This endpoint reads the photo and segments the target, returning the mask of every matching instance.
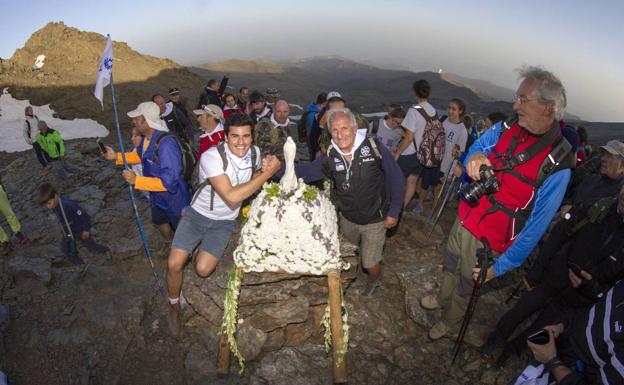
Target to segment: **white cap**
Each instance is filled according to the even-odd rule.
[[[333,98],[338,98],[343,99],[340,93],[336,91],[329,91],[327,95],[327,100],[329,100]]]
[[[127,117],[134,118],[139,116],[143,116],[148,124],[151,128],[159,131],[168,132],[169,130],[166,124],[160,117],[160,107],[156,103],[152,102],[143,102],[138,105],[136,109],[128,112]]]

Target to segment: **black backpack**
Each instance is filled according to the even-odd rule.
[[[225,147],[226,143],[222,139],[217,145],[217,150],[221,158],[223,165],[223,170],[225,173],[228,165],[228,159],[225,151]],[[211,183],[208,177],[197,187],[190,204],[192,206],[203,189]],[[252,145],[251,150],[251,157],[252,167],[255,172],[257,170],[256,166],[258,157],[258,151],[256,151],[256,147]],[[211,190],[210,208],[211,212],[213,210],[213,206],[215,193],[214,189]]]
[[[307,123],[309,115],[313,111],[306,110],[302,115],[300,119],[297,124],[298,140],[301,143],[307,143],[308,141],[308,130]]]
[[[182,155],[182,163],[183,169],[181,175],[184,180],[190,185],[196,162],[196,154],[192,147],[187,143],[180,140],[178,136],[172,133],[168,132],[160,135],[157,137],[154,147],[154,152],[153,161],[159,163],[158,149],[160,142],[165,138],[170,137],[174,138]]]

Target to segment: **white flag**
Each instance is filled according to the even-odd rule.
[[[110,36],[108,36],[106,42],[105,46],[99,65],[95,89],[94,92],[95,97],[99,100],[102,105],[103,110],[103,88],[110,84],[111,75],[112,71],[113,60],[112,43]]]

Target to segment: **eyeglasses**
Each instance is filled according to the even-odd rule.
[[[531,99],[523,96],[521,96],[516,93],[515,95],[514,93],[514,100],[519,102],[522,105],[529,103],[531,101],[535,101],[539,99],[535,98]]]

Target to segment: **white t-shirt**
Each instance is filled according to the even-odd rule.
[[[426,125],[426,121],[419,111],[412,107],[408,111],[401,125],[406,129],[410,130],[414,135],[414,139],[418,148],[422,141],[424,130]],[[429,116],[433,116],[436,112],[435,108],[428,102],[421,102],[419,104]],[[410,155],[416,153],[416,148],[414,147],[414,143],[410,143],[410,145],[405,149],[401,155]]]
[[[238,215],[241,203],[232,208],[226,203],[216,191],[214,195],[213,210],[210,210],[211,196],[212,186],[208,185],[202,189],[192,205],[193,209],[205,217],[216,220],[234,220]],[[253,172],[251,152],[253,149],[257,154],[257,163],[256,168],[261,167],[261,161],[260,152],[257,146],[252,146],[245,156],[241,158],[231,153],[227,144],[224,146],[228,164],[225,173],[228,177],[233,187],[247,182],[251,179]],[[201,155],[199,169],[199,182],[202,183],[206,178],[213,177],[224,174],[222,158],[218,151],[217,146],[214,146]]]
[[[440,170],[445,175],[448,171],[453,159],[453,150],[457,145],[463,153],[465,150],[468,134],[463,122],[457,123],[452,123],[448,119],[444,120],[443,125],[446,137],[445,150],[444,156],[441,163]]]
[[[380,118],[379,123],[377,134],[378,140],[387,147],[390,151],[394,151],[397,149],[402,138],[402,128],[392,128],[388,127],[384,118]]]

